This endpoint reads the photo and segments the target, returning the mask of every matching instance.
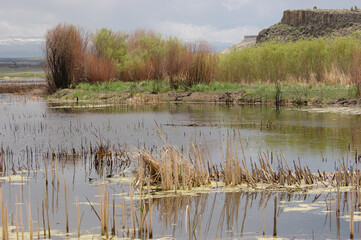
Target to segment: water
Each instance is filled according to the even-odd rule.
[[[124,200],[126,211],[125,219],[131,227],[129,181],[121,176],[131,176],[129,166],[110,161],[104,168],[97,167],[89,150],[105,145],[114,150],[145,148],[155,153],[165,145],[157,128],[158,124],[168,144],[174,145],[186,152],[191,145],[191,139],[198,143],[213,163],[221,163],[228,136],[238,140],[238,129],[241,135],[247,159],[256,160],[259,153],[272,154],[275,158],[283,153],[290,163],[296,161],[308,166],[313,171],[334,171],[339,162],[344,158],[351,167],[355,167],[355,155],[359,152],[361,141],[361,115],[311,112],[293,108],[285,108],[278,112],[271,106],[238,106],[183,104],[179,105],[169,104],[153,106],[110,106],[86,108],[77,105],[61,106],[50,104],[41,99],[32,99],[10,95],[0,95],[0,144],[10,162],[1,184],[5,201],[8,206],[8,221],[15,225],[16,208],[22,207],[25,231],[28,232],[27,204],[31,205],[34,231],[37,235],[37,208],[39,207],[39,228],[43,230],[42,203],[48,197],[49,220],[54,239],[65,237],[55,235],[57,231],[65,233],[65,203],[64,184],[67,188],[70,229],[69,237],[76,237],[77,227],[75,197],[79,197],[80,214],[84,213],[81,229],[81,236],[88,234],[100,234],[100,223],[91,206],[99,212],[99,184],[107,182],[109,197],[110,216],[112,220],[112,202],[114,197],[117,235],[121,237],[128,231],[122,231],[122,205]],[[265,216],[265,236],[272,236],[276,225],[276,235],[285,238],[344,238],[349,236],[348,209],[347,194],[342,197],[344,207],[339,218],[335,217],[336,192],[306,193],[288,193],[281,191],[257,191],[247,192],[241,187],[226,193],[221,187],[201,192],[186,194],[170,194],[152,199],[153,237],[196,238],[240,238],[253,239],[263,235],[263,204]],[[47,160],[48,186],[45,182],[46,177],[44,162],[45,156],[53,152],[64,152],[74,155],[58,159],[58,176],[54,161]],[[142,208],[136,191],[134,209],[138,215]],[[23,176],[10,182],[9,176]],[[355,235],[360,236],[359,228],[356,223]],[[80,152],[87,153],[81,156],[72,154]],[[276,208],[276,223],[273,215]]]

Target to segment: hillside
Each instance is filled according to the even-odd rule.
[[[318,9],[296,10],[288,10],[284,11],[281,22],[261,31],[258,35],[257,39],[257,43],[273,40],[293,41],[304,38],[330,37],[335,36],[346,36],[358,30],[361,30],[361,10],[355,9],[349,10],[336,10]]]

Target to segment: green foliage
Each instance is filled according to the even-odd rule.
[[[109,58],[116,62],[117,67],[119,71],[124,71],[129,64],[130,58],[128,51],[128,46],[126,42],[128,36],[127,34],[115,33],[108,29],[104,28],[97,31],[95,35],[93,35],[93,42],[96,55],[103,57]]]

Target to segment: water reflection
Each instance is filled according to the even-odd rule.
[[[19,218],[20,207],[24,215],[23,223],[28,232],[26,205],[31,206],[33,222],[49,235],[49,225],[55,238],[64,238],[56,235],[56,231],[65,232],[65,186],[69,192],[67,198],[73,203],[76,196],[80,198],[79,211],[84,213],[84,220],[81,225],[81,235],[100,233],[100,223],[94,211],[100,212],[99,185],[107,186],[110,212],[109,219],[114,219],[116,234],[121,237],[149,237],[152,225],[153,237],[171,237],[179,239],[237,238],[252,239],[263,236],[269,236],[325,239],[330,238],[344,239],[350,237],[350,217],[354,215],[354,236],[360,236],[359,217],[360,190],[356,187],[337,191],[283,192],[279,190],[268,191],[254,190],[248,192],[238,189],[215,189],[211,192],[200,191],[171,193],[159,196],[155,194],[149,199],[146,190],[139,192],[139,184],[133,187],[129,162],[121,149],[136,147],[144,148],[156,153],[164,144],[156,128],[155,121],[159,124],[168,143],[186,151],[189,147],[191,137],[199,142],[203,150],[208,150],[213,163],[221,162],[221,148],[226,149],[228,136],[235,135],[238,127],[241,133],[247,158],[257,159],[261,151],[278,158],[282,149],[290,163],[299,158],[303,166],[308,165],[312,171],[334,171],[336,162],[343,157],[349,166],[356,168],[353,155],[357,158],[361,142],[360,116],[329,113],[311,113],[288,108],[277,112],[271,107],[259,106],[186,105],[128,106],[115,106],[90,108],[66,108],[47,104],[43,101],[1,96],[0,113],[0,126],[1,158],[7,158],[7,168],[3,169],[0,183],[8,209],[9,221],[13,227]],[[73,216],[69,218],[70,231],[77,231],[76,210],[77,204],[69,204],[68,211]],[[112,156],[100,151],[101,147],[111,149]],[[53,156],[54,152],[61,154]],[[75,237],[75,233],[68,234]]]

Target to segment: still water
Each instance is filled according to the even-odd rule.
[[[283,152],[289,163],[300,161],[314,172],[318,170],[329,172],[334,171],[339,162],[345,160],[351,168],[355,167],[355,158],[361,148],[361,115],[307,111],[295,108],[284,108],[279,111],[270,106],[238,106],[186,104],[170,104],[146,106],[98,106],[86,107],[48,104],[45,100],[7,95],[0,95],[0,142],[4,157],[8,160],[7,168],[0,181],[7,208],[9,226],[14,226],[22,209],[25,235],[29,237],[29,222],[33,223],[34,236],[38,237],[37,228],[39,226],[40,238],[44,237],[44,227],[42,210],[44,202],[49,212],[49,224],[53,233],[51,238],[77,237],[76,196],[79,200],[79,213],[84,214],[80,227],[81,237],[100,236],[100,223],[93,208],[99,212],[99,184],[107,182],[110,210],[114,201],[114,217],[111,212],[109,218],[115,219],[115,234],[119,237],[144,237],[125,230],[133,225],[129,212],[123,213],[123,208],[129,210],[132,206],[140,213],[142,206],[138,197],[134,204],[130,202],[130,180],[121,176],[129,176],[131,169],[127,166],[118,166],[109,172],[110,166],[106,167],[105,174],[94,166],[92,159],[88,157],[59,159],[58,167],[53,161],[43,160],[52,152],[80,153],[104,145],[112,149],[124,149],[145,148],[154,153],[165,145],[159,133],[158,124],[167,143],[185,151],[190,148],[192,140],[198,143],[213,163],[221,163],[228,136],[235,137],[239,130],[247,158],[257,159],[259,152],[280,156]],[[328,191],[305,193],[294,193],[278,191],[246,191],[236,188],[231,191],[216,190],[187,193],[172,193],[152,198],[151,206],[153,238],[167,237],[181,239],[207,239],[211,238],[228,239],[240,238],[247,239],[276,235],[281,238],[294,238],[341,239],[349,237],[349,196],[347,190],[342,193],[342,211],[337,218],[335,212],[336,192]],[[67,192],[70,231],[66,236],[65,185]],[[359,225],[356,219],[355,236],[360,236]],[[14,227],[10,237],[16,238]],[[141,217],[133,221],[139,224]]]

